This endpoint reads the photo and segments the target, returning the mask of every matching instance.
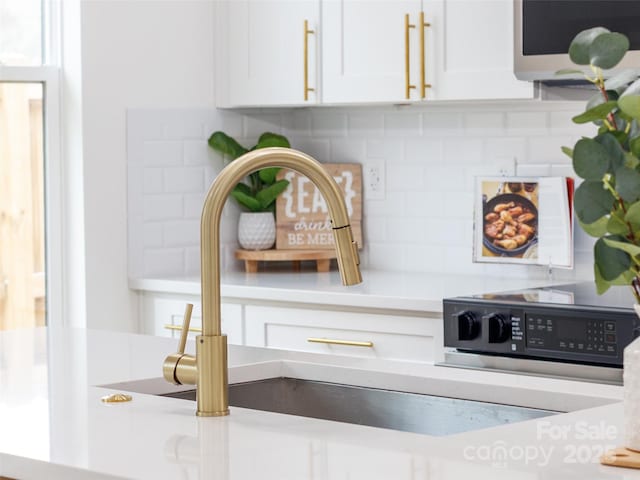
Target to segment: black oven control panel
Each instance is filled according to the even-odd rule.
[[[638,321],[633,311],[609,311],[571,307],[531,305],[512,305],[460,298],[462,299],[444,299],[444,345],[463,351],[513,357],[615,366],[622,366],[623,349],[635,338]]]

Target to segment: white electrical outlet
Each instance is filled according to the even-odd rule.
[[[364,182],[365,198],[372,200],[385,200],[385,170],[383,162],[378,162],[376,163],[368,163],[364,165]]]

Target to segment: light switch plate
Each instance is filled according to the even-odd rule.
[[[363,167],[363,177],[365,198],[372,200],[385,200],[385,191],[386,187],[385,182],[385,165],[383,161],[377,162],[368,162]]]

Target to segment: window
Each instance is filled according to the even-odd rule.
[[[62,277],[59,256],[51,254],[59,249],[61,235],[60,230],[59,172],[58,69],[52,62],[55,42],[50,41],[54,16],[49,4],[40,0],[0,0],[0,329],[18,328],[44,325],[52,320],[51,313],[56,312],[59,316],[61,300],[56,291],[60,289],[54,277]]]

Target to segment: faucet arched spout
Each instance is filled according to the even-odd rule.
[[[201,282],[202,304],[202,334],[196,338],[196,356],[179,353],[170,355],[164,362],[164,376],[169,381],[180,384],[197,384],[197,416],[219,416],[228,414],[227,336],[221,333],[220,290],[220,223],[223,207],[235,185],[255,170],[267,167],[281,167],[294,170],[306,176],[315,184],[326,201],[331,219],[337,253],[337,258],[342,280],[346,286],[362,282],[357,245],[353,238],[347,211],[341,191],[334,180],[318,162],[304,153],[288,148],[273,147],[256,150],[239,157],[222,170],[211,186],[205,200],[201,218]]]

